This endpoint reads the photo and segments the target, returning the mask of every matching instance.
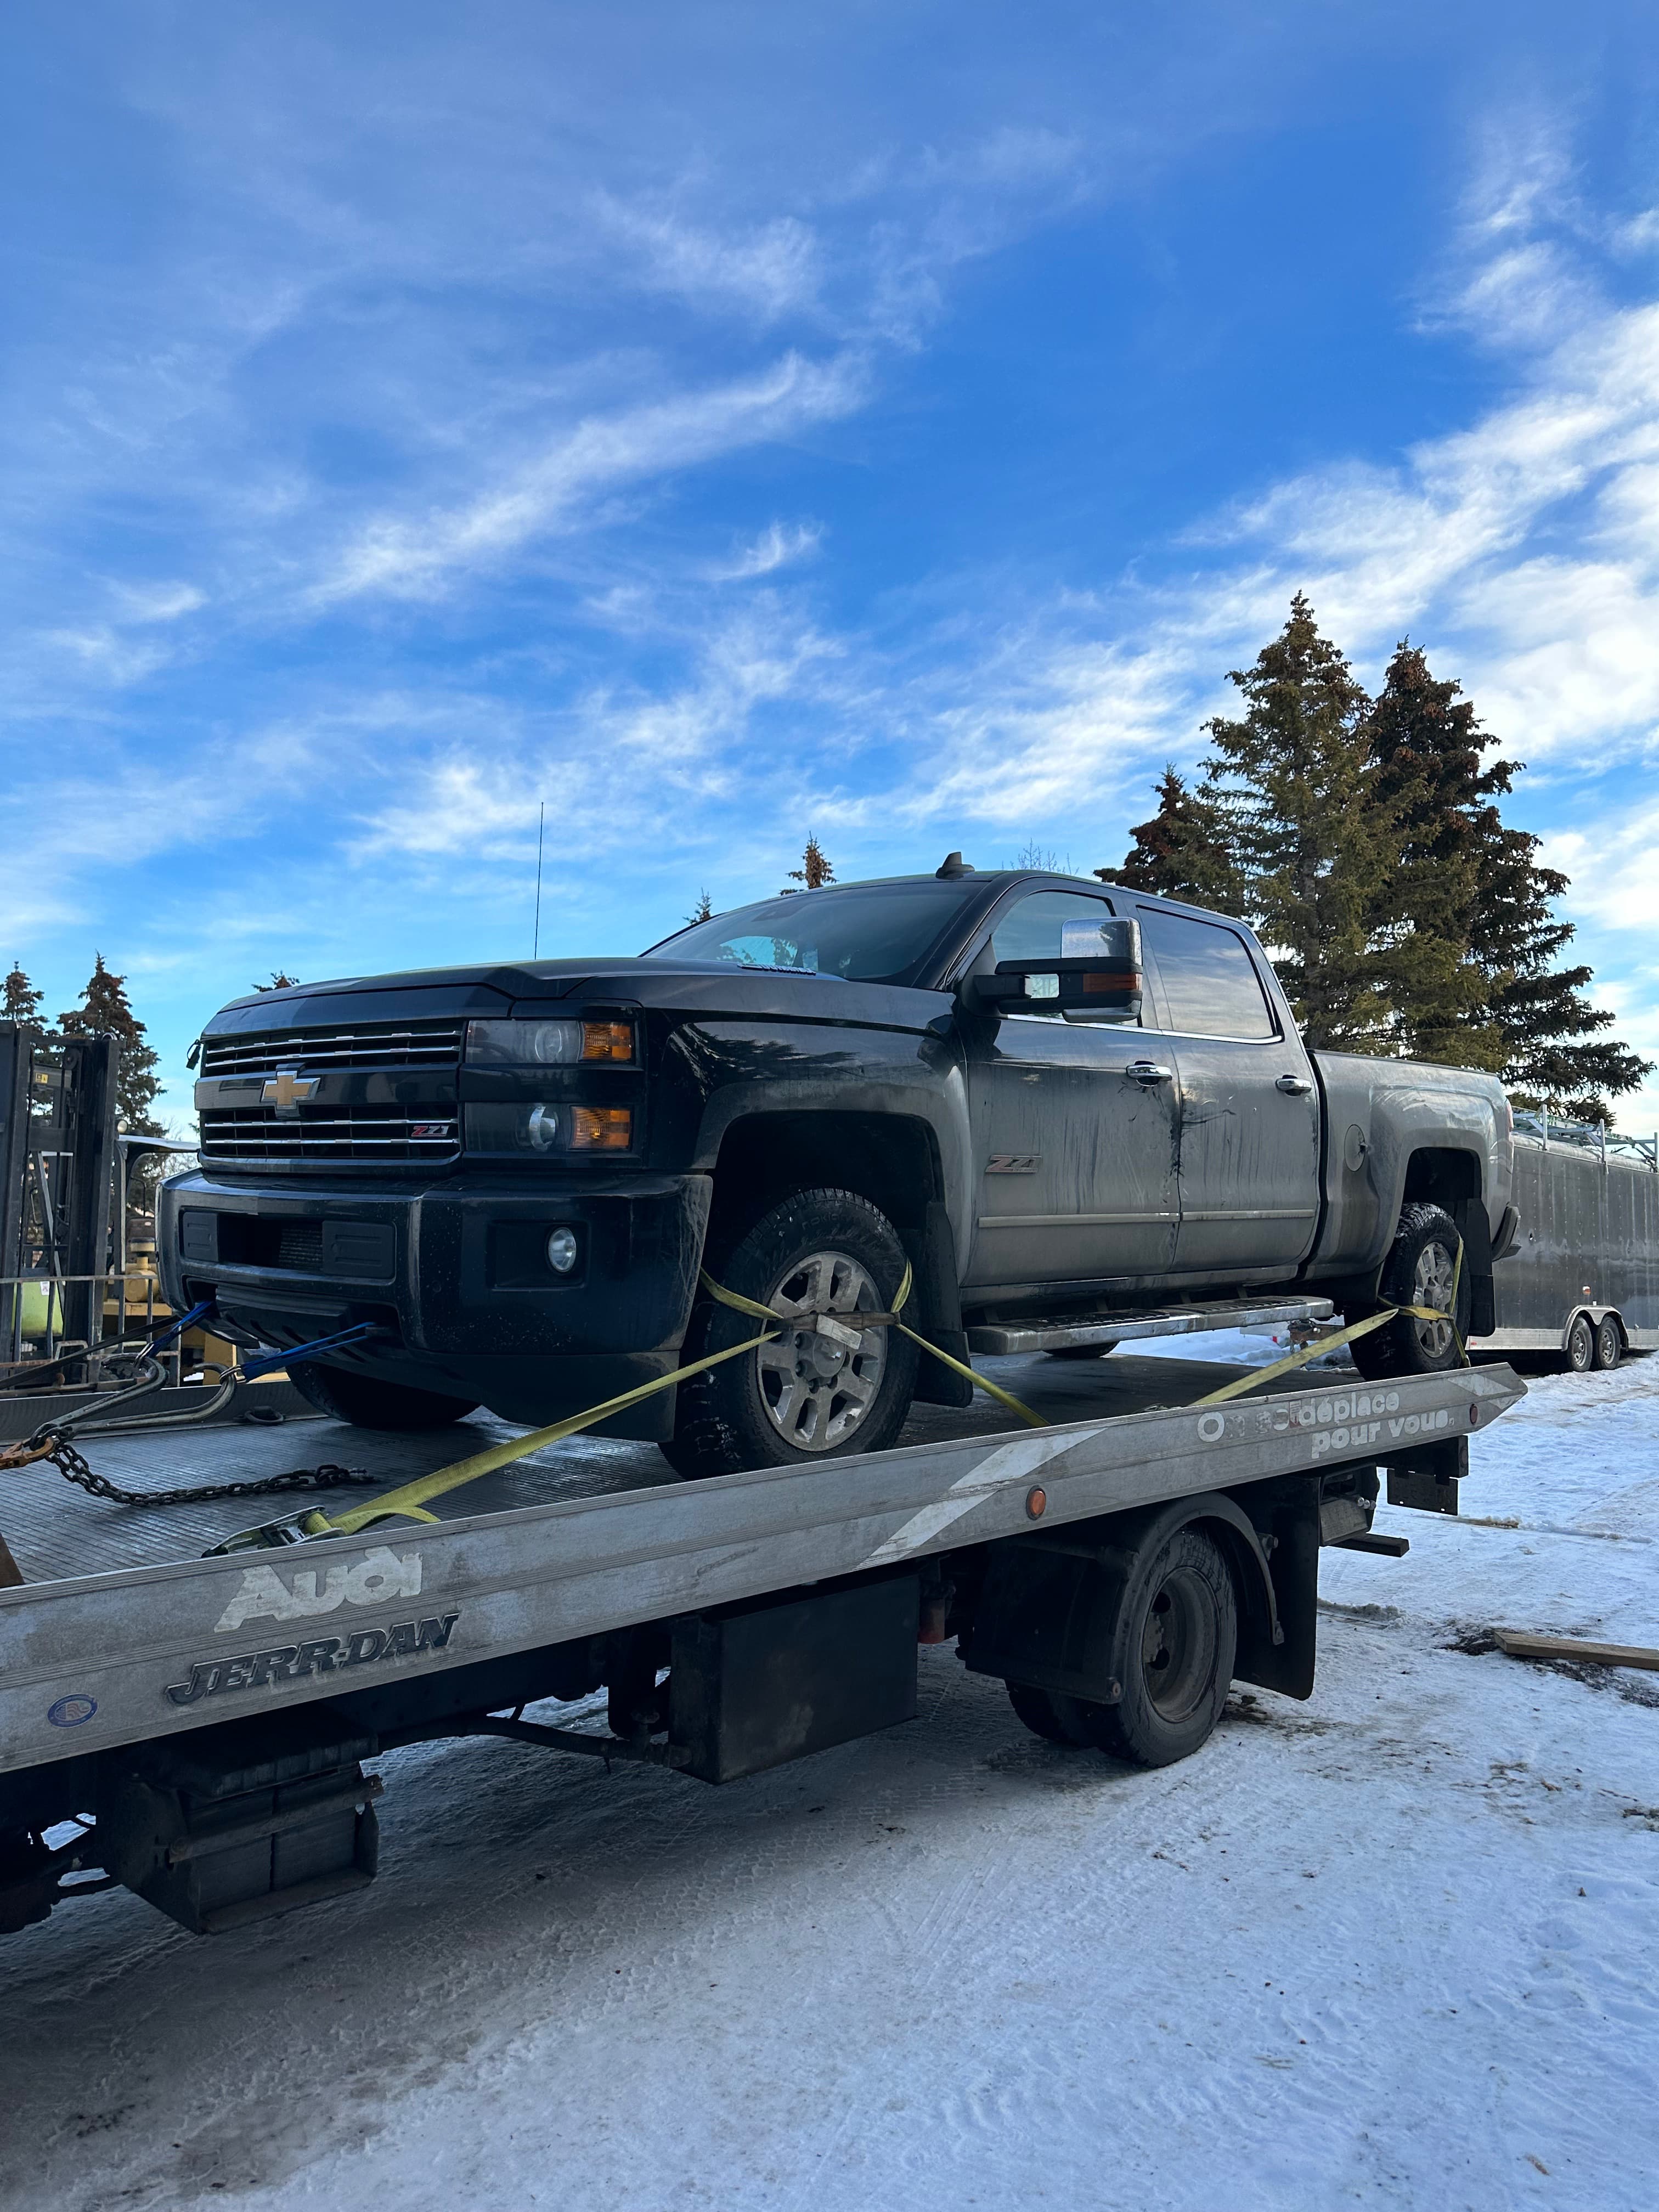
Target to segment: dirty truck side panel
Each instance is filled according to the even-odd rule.
[[[1139,1080],[1131,1069],[1152,1059],[1158,1040],[1135,1028],[1074,1026],[1054,1020],[1014,1014],[970,1042],[967,1077],[975,1152],[976,1211],[968,1282],[977,1286],[1065,1279],[1115,1279],[1127,1285],[1166,1281],[1174,1262],[1180,1203],[1176,1173],[1178,1103],[1174,1082]]]
[[[1313,1055],[1325,1103],[1324,1216],[1307,1279],[1318,1280],[1373,1274],[1387,1254],[1405,1202],[1413,1162],[1432,1155],[1434,1197],[1450,1210],[1467,1198],[1482,1206],[1491,1235],[1510,1200],[1512,1151],[1504,1095],[1497,1080],[1472,1072],[1429,1064],[1320,1051]]]
[[[1175,1265],[1182,1281],[1251,1283],[1286,1279],[1313,1243],[1318,1212],[1321,1112],[1313,1072],[1278,981],[1253,938],[1242,927],[1142,903],[1139,907],[1159,1036],[1158,1051],[1172,1060],[1180,1095],[1179,1162],[1181,1220]]]

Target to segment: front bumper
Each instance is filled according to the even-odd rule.
[[[482,1402],[509,1420],[552,1421],[672,1369],[690,1314],[713,1186],[706,1176],[514,1176],[471,1174],[407,1191],[243,1182],[196,1170],[163,1186],[156,1232],[168,1299],[179,1307],[212,1294],[228,1335],[282,1348],[364,1320],[378,1323],[379,1335],[337,1356],[339,1364]],[[546,1236],[556,1225],[575,1230],[580,1259],[570,1276],[558,1278],[544,1261]],[[610,1434],[666,1435],[672,1393],[665,1393]]]

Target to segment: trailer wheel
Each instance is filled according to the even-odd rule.
[[[1353,1341],[1351,1349],[1356,1368],[1367,1379],[1445,1371],[1460,1364],[1460,1341],[1467,1337],[1474,1288],[1467,1267],[1457,1267],[1462,1237],[1453,1220],[1439,1206],[1415,1202],[1405,1208],[1379,1281],[1379,1304],[1437,1310],[1446,1314],[1447,1320],[1426,1322],[1403,1315]],[[1455,1314],[1452,1313],[1454,1279],[1456,1284]]]
[[[1570,1370],[1577,1374],[1589,1373],[1596,1364],[1596,1334],[1587,1315],[1581,1313],[1575,1316],[1568,1333],[1566,1349],[1566,1361]]]
[[[1595,1364],[1598,1370],[1608,1370],[1617,1368],[1621,1363],[1624,1348],[1623,1333],[1617,1317],[1610,1314],[1603,1316],[1595,1331]]]
[[[674,1437],[660,1447],[677,1473],[691,1480],[766,1466],[809,1466],[832,1455],[883,1449],[893,1441],[909,1412],[918,1362],[915,1342],[890,1326],[860,1327],[860,1314],[888,1311],[904,1273],[906,1254],[891,1222],[867,1200],[843,1189],[815,1189],[795,1194],[763,1217],[727,1256],[718,1272],[725,1287],[778,1311],[785,1324],[774,1340],[680,1385]],[[686,1360],[738,1345],[757,1330],[754,1318],[708,1299],[696,1308],[684,1353]],[[833,1334],[814,1327],[818,1313],[838,1324]]]
[[[329,1418],[358,1426],[385,1431],[413,1431],[435,1429],[459,1420],[476,1409],[476,1402],[385,1381],[348,1370],[305,1361],[288,1368],[289,1379],[311,1405]]]

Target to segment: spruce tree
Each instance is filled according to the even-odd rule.
[[[1506,1059],[1504,1040],[1490,1011],[1490,978],[1472,951],[1481,843],[1496,816],[1487,799],[1509,769],[1504,762],[1483,770],[1481,756],[1487,744],[1458,683],[1433,678],[1422,650],[1402,640],[1389,665],[1382,689],[1365,717],[1364,732],[1380,797],[1393,822],[1398,862],[1382,884],[1376,919],[1384,944],[1398,1048],[1412,1056],[1499,1071]]]
[[[163,1126],[151,1115],[150,1109],[161,1085],[155,1072],[160,1057],[147,1043],[145,1025],[134,1015],[125,993],[125,977],[111,973],[97,952],[94,969],[83,992],[82,1004],[59,1016],[59,1029],[64,1036],[111,1036],[118,1042],[117,1112],[129,1133],[148,1135],[165,1135]]]
[[[1305,1035],[1314,1046],[1376,1051],[1389,1048],[1390,963],[1376,922],[1399,853],[1392,810],[1383,797],[1362,728],[1370,702],[1336,647],[1320,635],[1308,599],[1297,593],[1285,629],[1248,670],[1229,672],[1245,703],[1242,719],[1216,718],[1206,726],[1214,752],[1206,764],[1201,797],[1213,810],[1244,880],[1246,911],[1265,941]]]
[[[1600,1036],[1614,1018],[1584,998],[1591,969],[1554,965],[1575,932],[1553,911],[1569,879],[1537,862],[1538,838],[1504,824],[1496,799],[1510,793],[1519,763],[1483,760],[1491,746],[1458,683],[1433,678],[1422,652],[1401,641],[1366,725],[1380,789],[1399,823],[1401,864],[1385,896],[1384,910],[1393,926],[1391,986],[1405,1049],[1419,1055],[1500,1071],[1520,1102],[1598,1121],[1610,1118],[1605,1097],[1636,1089],[1650,1067],[1620,1042]]]
[[[1227,844],[1219,811],[1200,793],[1188,787],[1172,763],[1168,763],[1158,787],[1158,808],[1148,820],[1132,828],[1133,847],[1117,869],[1097,868],[1094,872],[1103,882],[1151,895],[1183,901],[1225,913],[1243,915],[1246,885]]]
[[[832,884],[836,881],[833,866],[820,848],[815,836],[809,834],[804,852],[802,868],[789,871],[789,882],[810,891]],[[789,895],[787,885],[782,895]]]
[[[40,1012],[45,994],[32,985],[29,978],[15,960],[13,969],[6,975],[0,989],[0,1019],[15,1022],[39,1038],[46,1030]]]
[[[705,887],[700,890],[697,901],[693,911],[685,918],[688,925],[696,925],[712,919],[714,914],[708,892]]]
[[[1470,947],[1491,980],[1491,1016],[1504,1042],[1504,1074],[1516,1102],[1592,1120],[1611,1119],[1607,1100],[1638,1089],[1653,1066],[1602,1033],[1612,1027],[1613,1012],[1595,1007],[1583,994],[1594,972],[1585,963],[1559,969],[1553,964],[1576,933],[1574,926],[1556,917],[1553,903],[1570,888],[1566,876],[1536,862],[1539,838],[1503,825],[1493,808],[1477,860],[1479,884]]]

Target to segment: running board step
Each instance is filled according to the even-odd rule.
[[[970,1327],[966,1333],[970,1351],[988,1355],[1029,1353],[1089,1346],[1107,1347],[1121,1341],[1221,1329],[1277,1325],[1309,1325],[1329,1320],[1334,1310],[1330,1299],[1301,1297],[1267,1303],[1230,1302],[1211,1305],[1189,1306],[1150,1314],[1145,1312],[1066,1321],[1036,1319],[1013,1323]]]

